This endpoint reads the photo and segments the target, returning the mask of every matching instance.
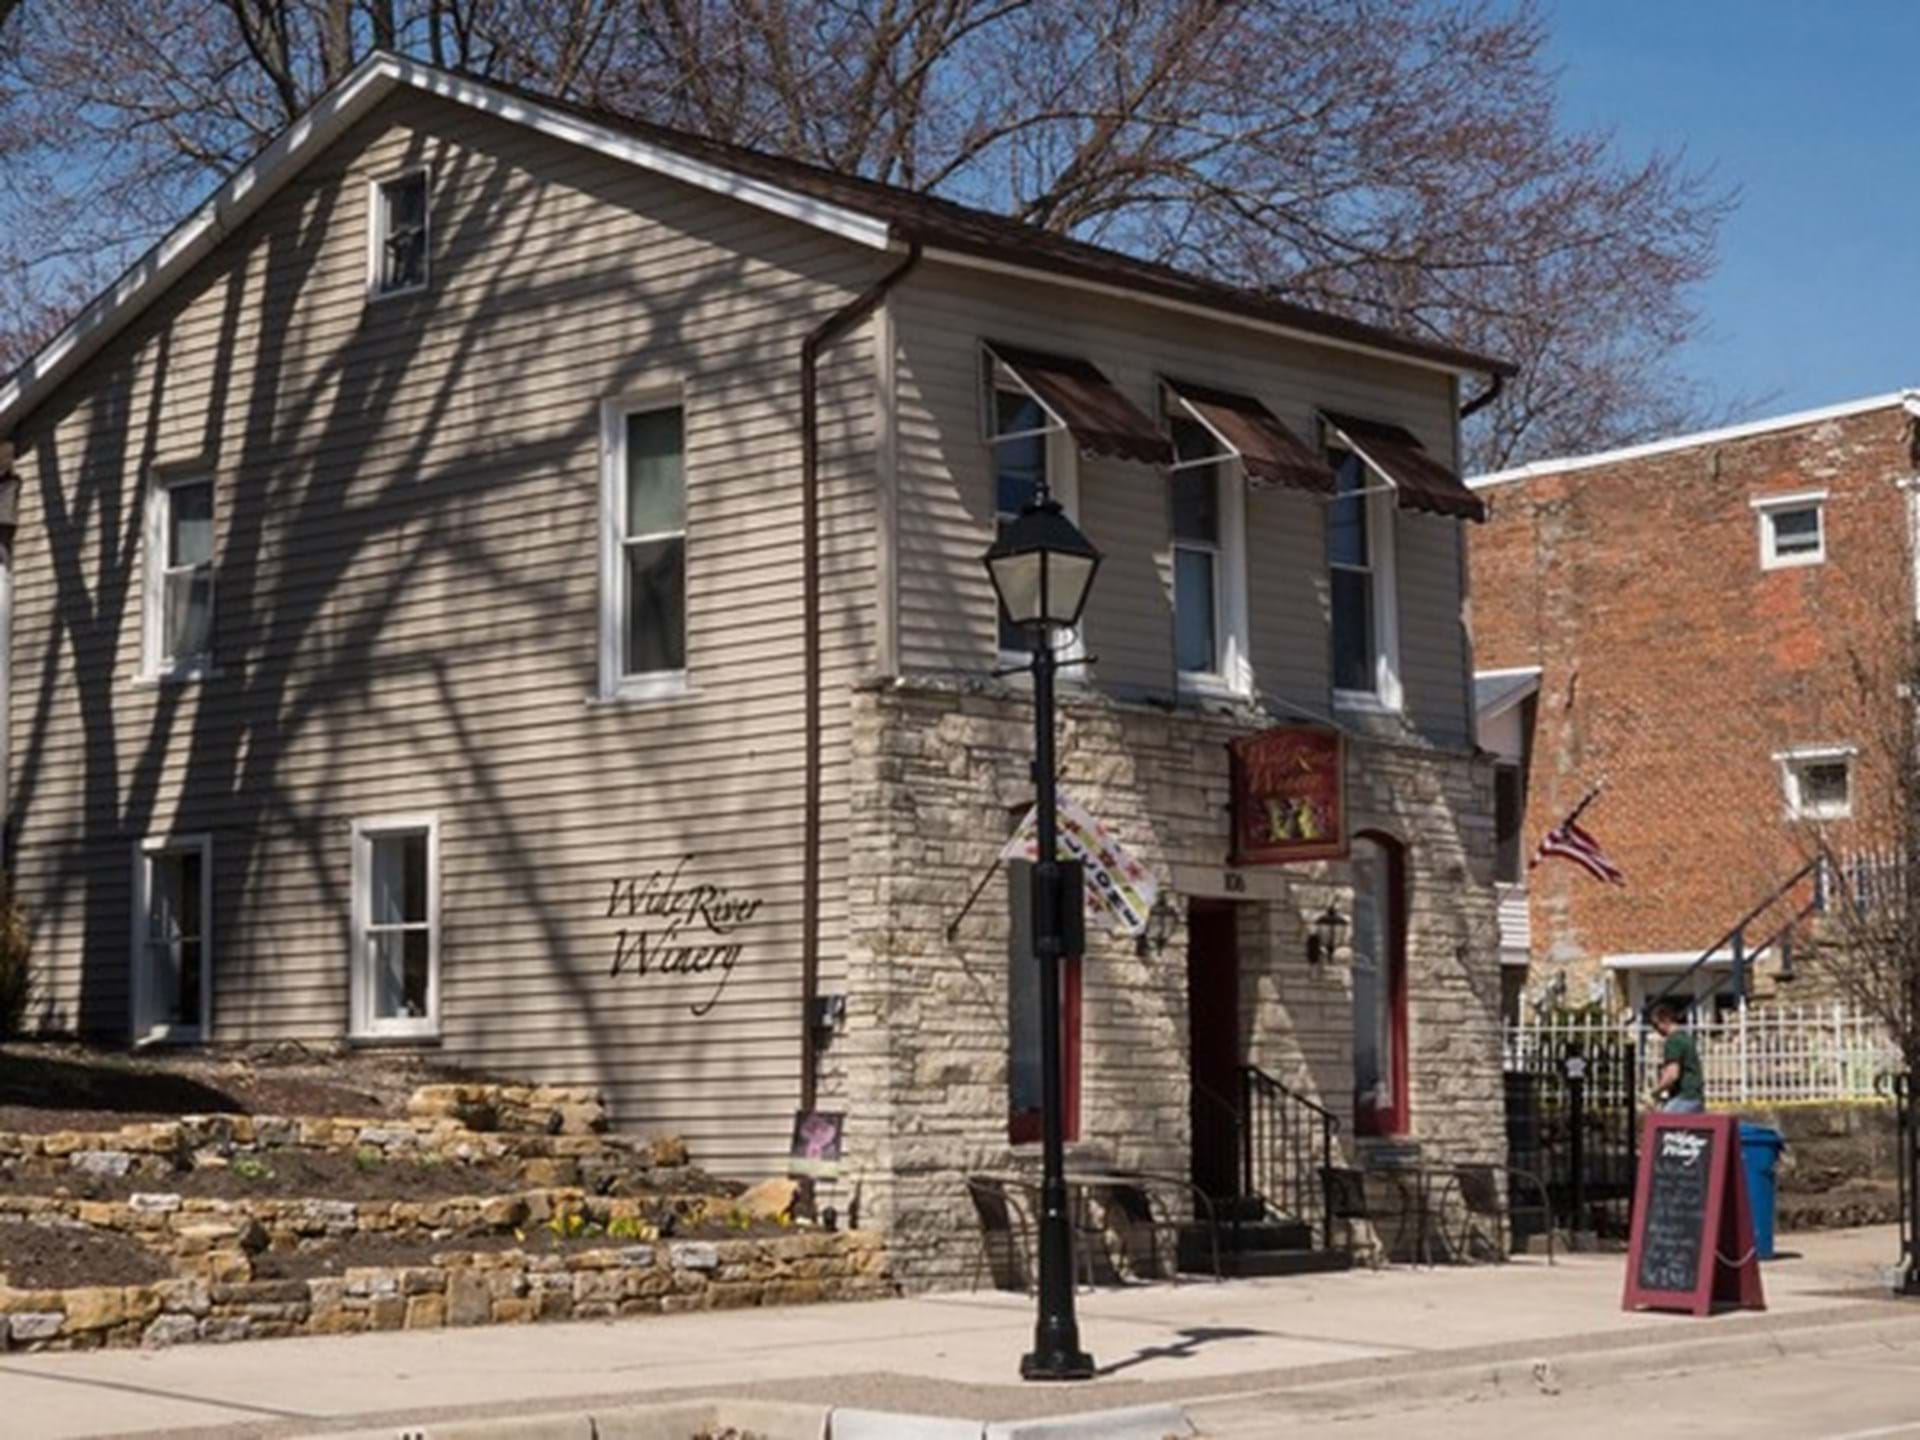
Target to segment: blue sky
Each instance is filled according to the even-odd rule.
[[[1699,292],[1711,333],[1684,358],[1688,370],[1713,385],[1722,398],[1773,396],[1756,408],[1767,415],[1920,384],[1920,94],[1913,67],[1920,52],[1920,5],[1887,0],[1543,0],[1554,25],[1565,118],[1572,126],[1610,126],[1629,153],[1679,146],[1743,192],[1741,207],[1722,231],[1720,272]]]

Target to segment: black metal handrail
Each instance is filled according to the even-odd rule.
[[[1672,979],[1651,1001],[1655,1006],[1687,987],[1695,974],[1729,945],[1733,945],[1737,981],[1743,996],[1745,992],[1745,965],[1760,955],[1805,916],[1825,908],[1827,879],[1824,857],[1816,856],[1804,864],[1709,946],[1683,971]],[[1745,930],[1812,874],[1816,888],[1813,898],[1801,912],[1763,945],[1749,950],[1745,942]]]
[[[1243,1194],[1260,1197],[1271,1210],[1319,1229],[1323,1248],[1332,1248],[1332,1217],[1325,1190],[1327,1172],[1333,1161],[1333,1136],[1340,1120],[1330,1109],[1290,1088],[1255,1065],[1239,1067],[1241,1087],[1240,1132]]]

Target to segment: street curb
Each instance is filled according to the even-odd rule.
[[[324,1432],[325,1440],[682,1440],[704,1431],[731,1428],[752,1434],[758,1440],[1176,1440],[1196,1433],[1180,1406],[1160,1404],[1044,1418],[997,1422],[932,1415],[721,1398],[710,1400],[567,1411],[506,1417],[408,1423],[349,1432]]]
[[[747,1399],[709,1399],[701,1400],[579,1409],[498,1417],[403,1422],[347,1432],[317,1431],[305,1440],[686,1440],[695,1434],[728,1426],[751,1432],[759,1440],[827,1440],[830,1409],[823,1405],[781,1403]]]
[[[1742,1333],[1677,1340],[1668,1333],[1646,1332],[1640,1343],[1555,1352],[1550,1347],[1536,1353],[1396,1375],[1385,1366],[1376,1374],[1318,1381],[1306,1378],[1226,1395],[1196,1396],[1186,1403],[1187,1412],[1204,1437],[1210,1413],[1235,1410],[1256,1401],[1277,1412],[1326,1417],[1344,1412],[1401,1408],[1450,1401],[1554,1394],[1611,1385],[1623,1380],[1875,1346],[1920,1346],[1920,1313],[1879,1314],[1809,1318],[1809,1323],[1755,1328]]]

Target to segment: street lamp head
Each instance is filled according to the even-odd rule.
[[[1056,500],[1044,496],[1028,503],[1014,522],[1003,531],[983,559],[1001,606],[1013,624],[1042,635],[1053,629],[1069,629],[1078,624],[1102,556],[1065,515]]]

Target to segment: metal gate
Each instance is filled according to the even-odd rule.
[[[1509,1167],[1537,1178],[1545,1189],[1555,1228],[1621,1238],[1629,1234],[1637,1155],[1637,1049],[1629,1037],[1591,1035],[1576,1038],[1535,1034],[1524,1048],[1510,1046],[1506,1058],[1505,1091]],[[1524,1184],[1513,1197],[1516,1233],[1542,1228],[1537,1199]]]

